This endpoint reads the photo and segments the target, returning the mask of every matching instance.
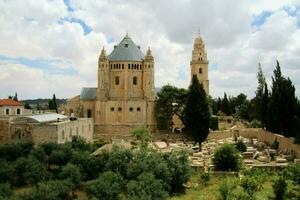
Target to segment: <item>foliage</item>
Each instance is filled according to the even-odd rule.
[[[272,186],[274,191],[275,196],[275,200],[283,200],[284,198],[285,193],[287,188],[287,184],[286,182],[282,176],[280,176],[279,179],[275,180],[275,181]]]
[[[258,81],[258,86],[256,91],[255,102],[255,114],[258,120],[262,122],[262,125],[266,125],[267,121],[267,113],[268,109],[269,95],[268,88],[265,77],[262,71],[261,65],[259,64],[257,77]]]
[[[47,173],[46,167],[35,158],[31,156],[27,157],[29,158],[22,157],[18,158],[15,162],[14,164],[15,176],[14,178],[16,178],[15,183],[17,185],[21,184],[21,185],[26,183],[32,185],[36,185],[38,182],[47,180],[49,176],[48,171]]]
[[[131,134],[134,137],[138,140],[141,141],[142,146],[147,147],[149,142],[151,141],[151,135],[148,129],[146,128],[138,128],[134,130],[133,130]]]
[[[98,199],[114,200],[118,199],[118,195],[122,192],[123,184],[123,179],[121,175],[110,171],[105,171],[107,172],[102,173],[97,179],[90,181],[87,183],[85,189],[89,197],[94,197]]]
[[[225,144],[215,151],[213,161],[216,170],[227,171],[239,171],[241,167],[241,163],[239,153],[235,147],[233,145],[229,144]]]
[[[203,184],[206,186],[210,180],[210,174],[206,172],[202,172],[204,173],[201,173],[200,177]]]
[[[37,187],[35,188],[29,193],[22,197],[22,199],[27,200],[35,200],[39,199],[48,200],[63,200],[67,199],[68,195],[71,190],[70,183],[67,181],[63,180],[63,181],[56,180],[52,180],[44,183],[39,183]]]
[[[185,104],[186,98],[186,93],[187,93],[186,89],[178,88],[174,86],[167,85],[162,87],[160,91],[157,94],[156,107],[156,115],[159,129],[169,129],[172,124],[172,116],[175,115],[179,116],[179,117],[183,122],[183,109]]]
[[[164,190],[163,181],[155,178],[155,176],[151,173],[145,172],[143,173],[137,177],[137,180],[131,180],[127,185],[127,196],[129,200],[141,200],[139,199],[146,200],[151,200],[155,199],[156,200],[160,200],[167,199],[168,195],[168,193]]]
[[[244,190],[249,196],[250,199],[253,200],[255,198],[254,194],[262,189],[262,182],[258,177],[250,176],[246,176],[248,177],[244,177],[241,181],[241,185]]]
[[[72,149],[79,151],[90,151],[92,149],[90,144],[86,142],[87,141],[83,138],[79,136],[74,136],[73,135],[72,140],[70,143]]]
[[[217,116],[212,116],[210,119],[210,129],[214,130],[218,130],[219,128],[219,121]]]
[[[0,200],[2,196],[2,198],[4,198],[8,197],[12,194],[12,190],[10,184],[8,183],[0,183]]]
[[[71,187],[73,194],[73,198],[74,196],[74,190],[78,188],[80,186],[82,177],[80,171],[79,167],[75,165],[71,164],[67,164],[67,165],[63,167],[61,173],[60,172],[60,177],[61,179],[66,180],[70,183],[71,183]]]
[[[188,89],[187,98],[186,104],[184,112],[184,122],[183,120],[186,130],[187,134],[191,136],[194,140],[194,141],[198,142],[200,147],[202,142],[206,139],[209,133],[210,114],[208,104],[207,96],[202,84],[199,81],[196,75],[193,75],[192,82]]]
[[[53,94],[53,97],[51,101],[50,99],[48,103],[49,105],[49,110],[55,110],[57,114],[58,112],[58,108],[55,94]]]
[[[236,149],[240,151],[240,152],[244,152],[248,149],[247,148],[243,141],[241,140],[239,140],[235,145]]]
[[[229,102],[227,96],[226,92],[225,94],[224,92],[224,98],[222,99],[221,106],[221,110],[225,115],[229,116],[231,113]]]
[[[297,129],[297,125],[299,117],[299,113],[297,113],[297,105],[298,107],[297,99],[295,95],[295,88],[290,79],[283,76],[282,75],[279,63],[277,60],[277,65],[274,71],[274,74],[272,78],[272,91],[268,111],[267,129],[272,132],[278,133],[288,137],[296,136],[295,135],[300,132]]]
[[[237,187],[237,181],[234,179],[230,178],[226,178],[221,184],[219,187],[219,192],[221,196],[222,200],[227,200],[229,195],[231,191]]]
[[[11,179],[14,173],[14,169],[12,165],[4,159],[0,158],[0,183],[2,183],[9,182]]]
[[[21,140],[19,141],[15,141],[5,144],[1,144],[0,147],[0,158],[3,158],[9,161],[13,161],[17,159],[18,157],[27,156],[33,148],[33,143],[30,141],[25,140]]]
[[[70,159],[71,161],[73,151],[72,150],[69,146],[65,145],[59,145],[58,148],[52,151],[48,159],[48,162],[55,165],[62,166],[66,164]]]
[[[250,127],[253,128],[262,128],[262,123],[256,119],[253,119],[250,124]]]

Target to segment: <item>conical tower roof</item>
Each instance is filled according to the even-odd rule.
[[[132,40],[128,35],[127,33],[126,35],[122,40],[114,49],[108,57],[109,60],[112,61],[141,61],[143,60],[145,56],[144,55],[140,49]]]

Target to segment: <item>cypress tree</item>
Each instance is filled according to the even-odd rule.
[[[297,121],[297,100],[295,96],[295,89],[290,79],[283,77],[281,71],[280,66],[277,60],[277,65],[274,71],[274,75],[272,78],[272,91],[270,99],[268,117],[267,129],[273,132],[282,134],[288,137],[295,136],[297,130],[295,130],[296,125]]]
[[[209,133],[209,129],[210,117],[209,107],[207,98],[206,93],[201,82],[200,84],[196,75],[193,75],[192,80],[192,82],[188,89],[186,105],[184,112],[184,123],[186,130],[187,134],[191,136],[195,141],[195,142],[199,143],[199,147],[201,150],[201,144],[207,137]]]
[[[57,105],[56,98],[55,94],[53,94],[53,100],[52,98],[53,107],[56,112],[57,113],[58,113],[58,109]]]
[[[224,98],[222,99],[221,106],[221,111],[227,115],[230,115],[231,114],[230,109],[229,101],[228,100],[227,95],[228,94],[224,93]]]
[[[268,93],[267,84],[265,78],[265,77],[262,71],[261,65],[259,62],[257,78],[258,80],[258,86],[256,91],[255,102],[255,117],[265,125],[266,120],[265,119],[265,113],[267,109],[267,105],[266,102],[268,97]]]

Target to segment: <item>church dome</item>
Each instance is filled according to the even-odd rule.
[[[143,60],[145,56],[144,55],[140,49],[140,47],[135,44],[128,35],[127,33],[126,35],[118,45],[114,47],[114,49],[108,57],[109,60],[112,61],[141,61]]]

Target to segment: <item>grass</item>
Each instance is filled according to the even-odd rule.
[[[221,200],[221,197],[218,190],[223,180],[230,176],[222,176],[212,175],[210,180],[208,184],[206,186],[202,184],[200,178],[199,180],[198,175],[194,175],[191,179],[188,185],[192,186],[191,187],[187,189],[185,194],[178,196],[176,196],[169,199],[172,200]],[[269,177],[270,179],[265,182],[264,182],[262,190],[256,193],[256,200],[266,200],[270,198],[267,198],[273,195],[273,191],[272,186],[273,182],[271,181],[273,177]]]

